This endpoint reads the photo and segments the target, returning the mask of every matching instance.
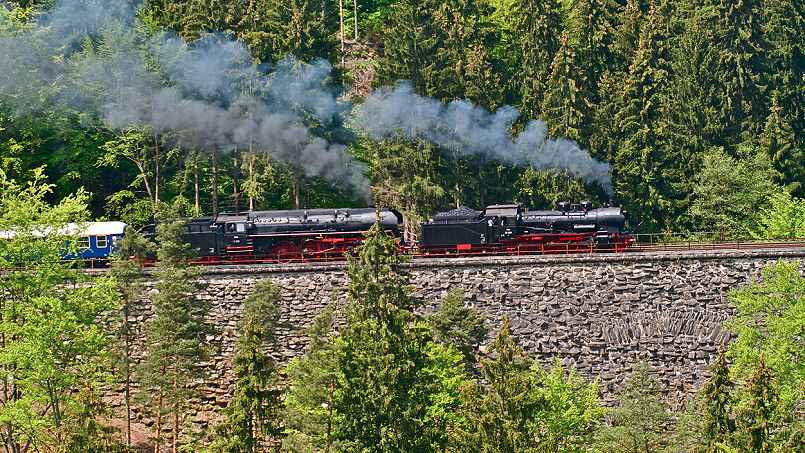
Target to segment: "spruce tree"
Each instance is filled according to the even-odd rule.
[[[791,125],[783,112],[776,95],[772,100],[770,111],[766,121],[760,141],[761,149],[767,152],[773,164],[783,178],[782,182],[790,193],[805,194],[805,165],[801,165],[805,160],[805,147],[798,143],[796,135]]]
[[[764,453],[770,453],[773,449],[774,442],[772,438],[772,419],[775,412],[776,398],[771,370],[766,365],[764,355],[761,354],[756,370],[746,384],[747,405],[739,411],[739,417],[738,424],[740,428],[740,439],[744,441],[742,446],[745,451]]]
[[[600,432],[600,447],[605,451],[615,451],[625,453],[649,453],[657,451],[665,444],[664,435],[671,418],[670,410],[661,397],[662,391],[660,384],[645,363],[641,363],[634,371],[618,395],[618,407],[610,415],[608,426]]]
[[[588,133],[593,99],[588,89],[588,82],[585,77],[585,73],[577,68],[575,51],[570,45],[567,36],[563,36],[560,40],[560,47],[555,56],[551,68],[550,76],[547,82],[541,110],[541,117],[548,125],[550,135],[556,137],[563,137],[571,139],[583,144],[588,142]]]
[[[624,199],[624,205],[631,213],[640,231],[658,231],[663,227],[669,213],[669,205],[667,183],[664,179],[663,165],[673,164],[661,152],[660,142],[663,131],[659,129],[658,119],[661,113],[662,91],[668,80],[667,37],[662,34],[663,24],[666,19],[661,7],[653,7],[641,30],[640,40],[622,87],[615,112],[614,124],[622,139],[614,157],[613,177],[616,193]]]
[[[488,330],[484,324],[485,316],[476,309],[465,307],[464,296],[464,291],[459,289],[452,289],[444,296],[438,311],[428,316],[427,320],[433,330],[435,339],[447,345],[452,345],[463,354],[466,365],[470,368],[474,367],[476,363],[475,354],[477,349],[486,338]]]
[[[711,376],[702,389],[701,394],[703,409],[703,422],[702,433],[709,451],[716,451],[717,444],[728,445],[735,430],[735,423],[732,417],[731,408],[731,402],[733,398],[733,389],[734,385],[729,376],[729,370],[725,353],[723,349],[710,369]]]
[[[276,331],[281,313],[279,305],[280,297],[278,288],[268,281],[258,283],[244,302],[242,319],[239,324],[239,336],[236,342],[233,369],[236,378],[232,398],[224,411],[225,420],[217,429],[217,439],[213,445],[212,451],[250,453],[258,451],[265,451],[272,442],[276,442],[281,432],[280,417],[282,404],[274,360],[267,351],[276,346]]]
[[[719,52],[720,66],[717,79],[722,89],[720,109],[726,132],[727,145],[735,146],[739,143],[751,141],[760,134],[768,107],[768,102],[764,94],[767,86],[766,73],[768,65],[766,54],[768,46],[761,31],[762,19],[761,2],[757,0],[719,0],[715,9],[716,13],[714,20],[714,43]]]
[[[530,370],[532,362],[513,338],[511,332],[509,318],[504,318],[500,329],[490,348],[493,358],[482,360],[481,365],[481,373],[486,386],[475,386],[465,389],[461,411],[466,420],[466,426],[455,432],[453,441],[458,451],[479,451],[502,452],[527,451],[535,446],[532,430],[536,427],[531,423],[540,409],[545,405],[545,401],[539,396]]]
[[[772,100],[770,115],[779,115],[781,123],[789,124],[792,134],[792,157],[801,159],[805,152],[805,74],[805,42],[802,38],[802,31],[805,27],[805,4],[788,0],[767,0],[763,2],[764,21],[762,30],[769,47],[767,52],[768,70],[768,91]],[[805,181],[805,176],[801,172],[802,165],[794,164],[781,169],[786,177],[787,184],[795,184],[799,181]],[[798,187],[792,187],[796,196],[805,197],[805,184],[801,183]],[[774,109],[780,109],[775,114]]]
[[[336,444],[334,434],[338,418],[334,410],[334,397],[342,382],[341,374],[338,363],[339,344],[335,334],[335,306],[329,305],[315,317],[307,332],[310,342],[303,356],[292,360],[287,366],[288,388],[285,397],[285,407],[284,420],[286,425],[282,447],[290,451],[306,452],[314,450],[321,451],[332,451]]]
[[[511,89],[515,94],[517,107],[529,119],[537,118],[544,95],[545,85],[550,73],[550,65],[559,46],[559,37],[561,33],[561,9],[558,0],[500,0],[494,15],[503,28],[503,40],[511,56],[506,63],[510,66]]]
[[[149,254],[153,253],[153,244],[140,234],[129,228],[123,238],[116,245],[115,255],[112,260],[111,267],[111,273],[114,277],[121,297],[119,327],[117,331],[117,341],[116,356],[124,388],[124,400],[126,415],[126,445],[131,447],[131,401],[133,336],[131,329],[131,314],[133,306],[142,296],[144,275],[143,268],[143,263]]]
[[[192,383],[202,372],[202,368],[197,364],[207,356],[206,335],[211,332],[204,319],[208,305],[194,296],[198,291],[197,279],[199,270],[188,265],[187,260],[190,256],[190,246],[182,241],[186,223],[174,215],[175,209],[162,212],[157,225],[158,263],[155,274],[158,280],[156,287],[157,292],[152,301],[154,308],[154,317],[146,324],[146,346],[145,357],[139,370],[139,381],[145,390],[142,394],[156,419],[155,428],[156,453],[162,445],[166,416],[170,416],[170,425],[172,429],[171,444],[174,452],[179,449],[181,429],[184,421],[183,413],[189,401],[197,392]]]
[[[343,376],[343,383],[334,396],[334,408],[341,416],[336,433],[338,438],[351,444],[354,449],[367,451],[421,451],[428,448],[434,434],[425,423],[432,383],[420,379],[420,370],[425,369],[428,362],[426,347],[429,341],[426,329],[417,325],[417,318],[412,311],[419,306],[419,301],[410,295],[408,277],[400,266],[402,260],[394,240],[384,233],[379,224],[374,224],[356,255],[349,258],[348,273],[349,277],[347,323],[342,333],[339,366]]]
[[[449,69],[439,51],[444,42],[444,32],[434,23],[433,15],[440,3],[433,0],[401,0],[394,3],[388,16],[385,27],[381,34],[383,53],[378,63],[376,80],[378,84],[386,85],[395,83],[399,80],[409,80],[418,94],[441,98],[445,97],[442,85],[444,73]]]
[[[618,27],[618,14],[621,6],[614,0],[573,0],[569,13],[570,24],[568,37],[577,54],[574,70],[581,73],[588,83],[593,102],[597,102],[598,96],[598,81],[607,70],[616,70],[618,67],[613,50],[613,45]]]
[[[316,59],[322,59],[334,62],[336,58],[336,48],[335,31],[332,27],[332,20],[325,15],[329,12],[322,7],[321,1],[313,0],[271,0],[266,6],[265,16],[267,37],[265,41],[271,43],[271,54],[274,62],[278,61],[288,56],[292,56],[301,61],[310,62]]]

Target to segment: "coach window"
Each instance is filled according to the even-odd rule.
[[[77,243],[78,248],[83,250],[84,249],[89,249],[90,247],[90,242],[89,237],[79,237]]]
[[[106,248],[107,246],[107,237],[105,236],[96,236],[96,247],[99,248]]]

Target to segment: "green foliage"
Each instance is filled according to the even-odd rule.
[[[773,422],[780,424],[804,397],[805,367],[803,360],[805,349],[801,340],[801,334],[805,329],[805,279],[800,274],[798,262],[781,262],[763,269],[763,279],[731,293],[730,299],[737,309],[736,317],[729,327],[738,336],[730,345],[728,352],[733,361],[731,372],[736,383],[748,381],[763,357],[764,365],[773,376],[774,390],[778,395],[779,403],[774,413]],[[740,398],[744,402],[751,398],[751,389],[748,395],[741,391]],[[760,375],[757,379],[768,379]]]
[[[339,366],[343,376],[343,383],[335,393],[334,408],[341,416],[336,433],[338,438],[351,444],[350,449],[377,451],[418,451],[438,441],[440,433],[427,424],[427,402],[432,395],[433,383],[423,379],[421,370],[426,369],[428,337],[427,330],[417,325],[413,311],[420,303],[411,296],[407,277],[400,267],[401,259],[395,242],[376,224],[370,230],[356,255],[350,258],[348,270],[349,275],[347,324],[342,333]]]
[[[776,398],[771,370],[766,366],[764,357],[761,353],[756,371],[752,375],[746,385],[746,396],[748,400],[738,412],[739,439],[743,440],[742,444],[745,450],[754,452],[767,453],[772,451],[771,429],[776,403]]]
[[[725,352],[721,351],[715,363],[711,367],[711,376],[700,392],[704,409],[704,416],[702,432],[708,450],[714,451],[718,445],[728,443],[735,430],[735,424],[731,412],[731,401],[734,395],[733,390],[734,385],[730,378]]]
[[[278,387],[275,363],[265,350],[276,345],[276,330],[279,325],[280,312],[279,301],[279,290],[271,282],[262,282],[256,286],[253,293],[244,301],[243,316],[239,328],[240,335],[237,341],[233,365],[236,380],[232,398],[224,411],[226,419],[217,429],[218,439],[213,443],[212,450],[224,452],[245,452],[262,451],[268,443],[280,434],[281,393]]]
[[[608,417],[608,426],[601,431],[598,445],[605,451],[624,453],[647,453],[657,451],[666,444],[664,436],[671,419],[670,411],[666,403],[662,400],[660,385],[645,363],[641,363],[634,371],[619,394],[618,401],[619,405]]]
[[[752,233],[754,237],[762,239],[784,239],[801,238],[805,237],[805,200],[793,197],[786,190],[781,190],[770,197],[768,206],[762,209],[759,216],[759,224]]]
[[[463,389],[460,411],[462,418],[452,433],[451,441],[457,451],[501,452],[530,451],[583,451],[591,445],[593,435],[604,414],[598,398],[598,386],[585,381],[573,370],[567,371],[558,359],[547,372],[539,364],[531,361],[511,336],[509,321],[505,317],[501,328],[491,347],[494,358],[483,360],[481,370],[484,383],[467,386]]]
[[[476,350],[486,338],[488,330],[484,324],[485,316],[475,309],[464,306],[464,291],[460,289],[452,289],[444,297],[438,311],[428,316],[427,321],[433,332],[434,339],[446,345],[452,346],[462,353],[466,365],[471,368],[476,364],[475,355]]]
[[[335,338],[334,330],[335,324],[335,311],[333,306],[328,306],[315,318],[308,330],[309,344],[304,357],[292,359],[286,369],[288,380],[288,386],[285,396],[285,409],[284,419],[286,426],[283,447],[289,451],[302,452],[318,450],[329,451],[334,444],[333,430],[337,420],[334,410],[334,396],[336,389],[341,383],[341,374],[338,363],[338,350],[339,344]]]
[[[431,144],[421,141],[410,143],[396,141],[371,142],[367,144],[372,179],[374,183],[372,189],[377,204],[393,207],[399,210],[404,216],[403,228],[406,239],[410,239],[418,233],[419,221],[424,218],[426,213],[431,210],[444,195],[445,191],[438,183],[435,165],[439,155]]]
[[[714,232],[721,238],[738,238],[747,237],[760,219],[758,214],[768,207],[773,194],[780,190],[772,183],[776,175],[765,155],[759,154],[745,160],[739,160],[719,151],[705,156],[701,170],[695,179],[691,215],[698,231],[707,231]]]
[[[72,269],[60,259],[66,243],[75,243],[75,227],[68,227],[70,222],[80,222],[87,217],[87,193],[80,191],[51,206],[46,199],[53,189],[40,169],[34,171],[32,180],[26,184],[18,184],[0,171],[0,229],[11,234],[0,242],[0,265],[4,270],[0,279],[2,302],[0,306],[0,379],[5,392],[0,400],[0,424],[3,430],[2,445],[10,451],[21,451],[28,444],[56,445],[99,441],[100,432],[85,429],[74,423],[87,411],[92,412],[90,405],[78,392],[104,379],[108,365],[108,338],[96,318],[115,307],[114,279],[106,277],[97,278],[92,285],[85,285],[86,276]]]

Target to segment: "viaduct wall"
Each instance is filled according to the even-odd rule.
[[[723,324],[734,314],[727,297],[728,291],[758,277],[763,266],[781,259],[799,260],[805,269],[805,250],[756,250],[584,256],[469,258],[418,261],[408,264],[416,294],[425,301],[425,312],[437,309],[441,298],[451,288],[458,287],[466,290],[466,304],[484,312],[493,337],[503,316],[510,317],[512,330],[525,350],[533,357],[547,363],[557,357],[576,367],[584,376],[600,379],[605,399],[611,398],[639,361],[647,361],[666,385],[672,400],[694,391],[703,381],[709,364],[731,337]],[[242,302],[259,280],[269,279],[281,288],[283,328],[279,331],[280,347],[273,353],[281,363],[303,353],[307,342],[304,331],[321,308],[333,303],[342,308],[345,303],[346,272],[344,265],[287,265],[209,268],[203,276],[201,297],[213,306],[208,319],[218,332],[206,339],[218,350],[206,366],[210,372],[202,384],[203,398],[194,402],[193,421],[202,425],[214,417],[214,410],[226,405],[232,380],[231,359]],[[142,346],[144,322],[153,314],[149,298],[155,291],[151,282],[145,298],[135,309],[132,328],[139,334],[138,343]]]

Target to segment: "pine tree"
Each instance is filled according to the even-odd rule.
[[[616,70],[618,66],[613,50],[613,46],[618,25],[618,15],[620,7],[615,0],[573,0],[569,15],[570,19],[569,34],[569,40],[577,55],[574,71],[583,73],[582,77],[587,80],[592,98],[592,102],[597,103],[598,95],[598,81],[606,71]]]
[[[336,390],[340,387],[342,380],[338,363],[339,345],[335,337],[335,309],[333,305],[329,305],[316,317],[307,332],[310,342],[303,357],[293,359],[287,367],[288,389],[285,398],[285,413],[284,418],[286,425],[283,447],[290,451],[332,451],[336,444],[334,436],[337,420],[334,410],[334,399]]]
[[[434,434],[425,423],[432,384],[420,378],[419,371],[425,369],[428,362],[426,347],[429,341],[427,330],[417,325],[413,310],[419,306],[419,301],[410,295],[408,277],[400,266],[401,260],[396,243],[376,224],[371,228],[356,255],[349,258],[348,272],[349,278],[348,295],[347,324],[342,333],[339,366],[343,375],[343,384],[335,394],[334,409],[341,415],[336,437],[351,444],[355,450],[386,451],[420,451],[430,445]]]
[[[532,363],[511,335],[509,318],[504,318],[500,329],[490,348],[494,358],[481,361],[481,373],[487,387],[470,387],[464,391],[464,401],[461,408],[462,413],[466,419],[466,425],[454,433],[453,441],[458,451],[476,451],[503,452],[526,451],[534,446],[534,426],[531,422],[545,403],[536,390],[536,386],[530,371]]]
[[[443,85],[445,72],[451,70],[439,50],[444,45],[444,31],[439,29],[432,16],[440,4],[433,0],[401,0],[394,3],[381,36],[383,47],[383,54],[378,63],[376,83],[386,85],[395,83],[399,80],[409,80],[418,94],[440,98],[447,98]]]
[[[710,368],[711,376],[701,391],[704,418],[702,430],[707,443],[708,451],[716,451],[716,445],[728,445],[735,430],[735,424],[731,412],[731,402],[733,398],[733,389],[734,385],[730,378],[725,352],[721,350],[717,359]]]
[[[326,16],[327,10],[323,9],[321,1],[313,0],[292,0],[288,1],[272,0],[267,6],[266,17],[266,31],[268,35],[266,42],[271,42],[271,54],[274,62],[278,61],[288,56],[292,56],[301,61],[310,62],[316,59],[322,59],[334,62],[336,55],[335,31],[332,27],[332,21]]]
[[[539,109],[543,100],[546,82],[549,76],[551,63],[559,47],[559,38],[561,27],[560,5],[556,0],[541,1],[537,0],[502,0],[496,3],[495,17],[502,26],[504,43],[510,56],[506,63],[511,69],[511,90],[516,94],[517,106],[526,118],[533,119],[539,116]]]
[[[764,95],[767,83],[765,76],[768,65],[766,54],[768,46],[760,29],[762,24],[761,5],[758,0],[719,0],[716,9],[714,41],[719,53],[720,70],[716,77],[722,89],[720,108],[729,145],[735,146],[739,143],[750,141],[760,134],[768,106],[768,102]]]
[[[114,277],[121,295],[120,326],[117,332],[118,347],[116,352],[119,371],[122,375],[124,390],[124,401],[126,413],[126,445],[131,448],[131,404],[132,370],[132,348],[134,339],[131,330],[131,312],[133,306],[142,295],[143,289],[143,263],[149,254],[153,253],[153,244],[135,231],[129,229],[124,236],[116,245],[116,255],[112,260],[111,273]]]
[[[771,370],[766,365],[764,356],[761,354],[757,368],[755,372],[746,384],[746,389],[748,400],[748,404],[743,410],[739,411],[739,418],[738,422],[741,432],[741,438],[744,442],[743,449],[747,451],[762,453],[768,453],[772,451],[774,443],[771,435],[773,414],[775,414],[776,398]]]
[[[578,70],[575,57],[575,52],[569,43],[567,36],[563,36],[560,40],[560,47],[555,56],[551,68],[550,76],[547,82],[541,110],[541,118],[548,124],[550,136],[567,138],[586,144],[587,140],[593,99],[588,89],[588,82],[585,78],[584,72]]]
[[[438,311],[428,316],[427,320],[434,332],[434,339],[448,345],[452,345],[463,354],[466,365],[471,368],[476,365],[475,351],[486,338],[488,331],[484,324],[484,315],[473,308],[465,307],[463,290],[453,289],[444,296]]]
[[[233,362],[233,368],[236,379],[232,397],[225,411],[225,420],[217,429],[218,440],[213,444],[213,451],[230,452],[249,452],[264,451],[268,445],[280,435],[281,392],[277,387],[276,364],[266,350],[276,346],[276,331],[280,319],[279,290],[270,281],[257,283],[253,292],[244,300],[243,317],[240,323]]]
[[[767,91],[771,93],[772,105],[770,115],[778,115],[781,123],[789,124],[792,133],[792,157],[799,157],[801,163],[805,152],[805,87],[802,81],[805,80],[805,42],[802,38],[802,31],[805,27],[805,4],[788,0],[767,0],[763,2],[764,21],[762,30],[769,47],[767,54],[769,87]],[[786,177],[786,183],[791,184],[805,180],[805,176],[796,171],[803,166],[794,164],[782,170]],[[805,197],[805,184],[800,184],[795,190],[794,194],[800,197]],[[778,113],[773,111],[779,107]]]
[[[623,84],[615,112],[614,125],[623,138],[614,156],[613,177],[616,193],[623,198],[625,206],[632,214],[640,231],[658,231],[664,226],[669,210],[669,202],[662,167],[669,163],[667,157],[661,154],[660,142],[663,131],[659,130],[658,120],[661,113],[662,91],[669,77],[667,56],[666,37],[661,32],[666,19],[661,7],[653,7],[642,27],[639,44]]]
[[[798,194],[805,193],[805,165],[801,165],[805,160],[805,147],[798,145],[796,135],[783,112],[777,97],[772,98],[772,104],[763,131],[760,142],[761,148],[767,152],[773,164],[783,177],[783,182],[789,192]]]
[[[161,214],[157,225],[158,263],[156,274],[158,281],[156,288],[158,292],[153,299],[154,316],[146,325],[146,354],[139,371],[139,382],[147,391],[142,394],[156,419],[155,430],[155,452],[158,453],[163,442],[164,417],[171,414],[172,437],[171,441],[173,453],[178,452],[184,409],[196,390],[190,384],[203,371],[197,364],[206,357],[205,336],[211,331],[204,321],[207,308],[205,303],[194,298],[199,289],[195,282],[199,271],[187,265],[186,261],[190,254],[190,246],[183,242],[185,222],[174,215],[175,207],[167,210]]]
[[[624,387],[618,395],[618,408],[611,412],[609,426],[602,431],[599,446],[605,451],[615,451],[623,453],[649,453],[657,451],[664,443],[664,434],[671,419],[670,411],[667,405],[661,398],[661,391],[660,384],[645,363],[641,363],[629,378]]]
[[[411,142],[399,140],[389,140],[378,142],[372,141],[367,143],[371,173],[373,182],[372,188],[376,203],[397,208],[403,215],[403,235],[406,240],[412,240],[418,233],[419,222],[438,202],[445,195],[445,190],[437,182],[439,178],[436,166],[438,155],[432,144],[418,140]]]

